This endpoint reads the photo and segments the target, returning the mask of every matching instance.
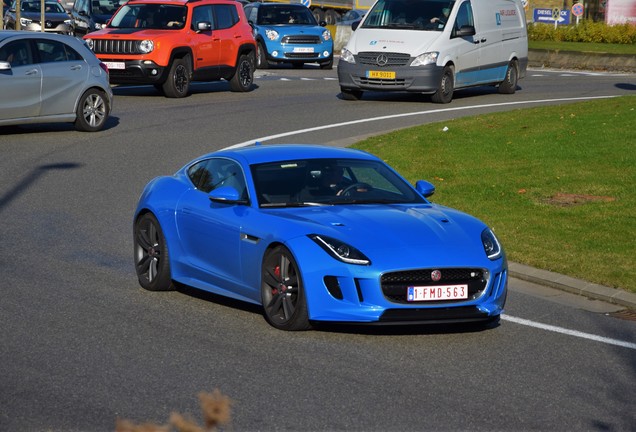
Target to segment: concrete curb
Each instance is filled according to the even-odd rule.
[[[589,52],[578,52],[550,50],[529,49],[528,58],[530,67],[541,67],[563,69],[576,69],[592,71],[628,72],[632,73],[636,72],[636,56]]]
[[[538,269],[525,265],[513,262],[509,262],[509,276],[515,278],[562,290],[568,292],[622,306],[631,309],[636,309],[636,294],[626,291],[612,288],[593,283],[545,270]]]

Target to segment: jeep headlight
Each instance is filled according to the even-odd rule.
[[[85,42],[88,47],[92,50],[94,49],[94,41],[91,39],[86,39]]]
[[[140,42],[139,48],[141,52],[141,53],[146,54],[152,52],[154,48],[154,42],[151,40],[144,40]]]
[[[411,64],[411,66],[422,66],[432,64],[436,64],[439,54],[439,52],[428,52],[423,54],[422,54],[415,58],[415,59]]]
[[[331,38],[331,34],[329,30],[327,29],[323,31],[322,36],[323,40],[326,41],[330,40]]]
[[[355,64],[355,60],[354,56],[350,51],[345,48],[344,47],[341,51],[341,58],[340,56],[341,61],[346,61],[344,62]]]
[[[265,32],[268,39],[273,41],[277,39],[278,37],[279,36],[277,31],[271,29],[267,29]]]

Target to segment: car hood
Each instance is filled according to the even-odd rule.
[[[142,40],[145,39],[151,39],[156,40],[160,38],[173,37],[175,33],[160,29],[150,29],[128,28],[123,28],[119,29],[113,28],[108,28],[90,33],[90,38],[116,38],[123,37]]]
[[[353,34],[351,39],[347,46],[349,50],[356,53],[368,51],[407,53],[412,56],[416,56],[427,51],[434,41],[438,39],[442,33],[437,31],[417,31],[417,37],[413,37],[413,31],[369,29],[358,28]]]
[[[46,20],[50,20],[61,21],[70,19],[70,16],[66,13],[46,13],[45,18]],[[40,12],[21,12],[21,17],[36,21],[40,20],[41,16]]]
[[[276,30],[280,34],[303,34],[316,35],[320,36],[326,29],[325,27],[309,25],[296,25],[281,24],[277,25],[259,25],[258,28],[259,32],[263,32],[267,29],[272,29]]]
[[[271,211],[281,218],[288,230],[294,223],[300,228],[297,234],[317,234],[330,236],[350,244],[366,253],[371,253],[376,250],[380,250],[384,253],[392,251],[398,253],[414,250],[421,251],[425,249],[435,250],[474,247],[483,252],[480,237],[481,232],[487,225],[470,215],[449,208],[432,204],[419,205],[352,205],[303,208]]]

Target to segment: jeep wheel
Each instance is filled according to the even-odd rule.
[[[189,62],[185,59],[181,58],[175,58],[171,65],[168,77],[162,88],[166,97],[173,98],[181,98],[187,96],[189,90],[190,80]]]
[[[231,92],[245,92],[250,91],[253,83],[254,69],[254,59],[253,54],[242,54],[239,58],[235,72],[231,79],[229,80]]]

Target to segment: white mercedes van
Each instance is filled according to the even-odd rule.
[[[377,0],[361,22],[352,24],[354,32],[342,51],[338,67],[338,74],[342,97],[346,100],[358,100],[365,91],[404,91],[431,94],[433,103],[450,103],[454,90],[471,86],[496,85],[500,93],[511,94],[516,91],[518,79],[525,77],[528,60],[528,46],[525,14],[520,0]]]

